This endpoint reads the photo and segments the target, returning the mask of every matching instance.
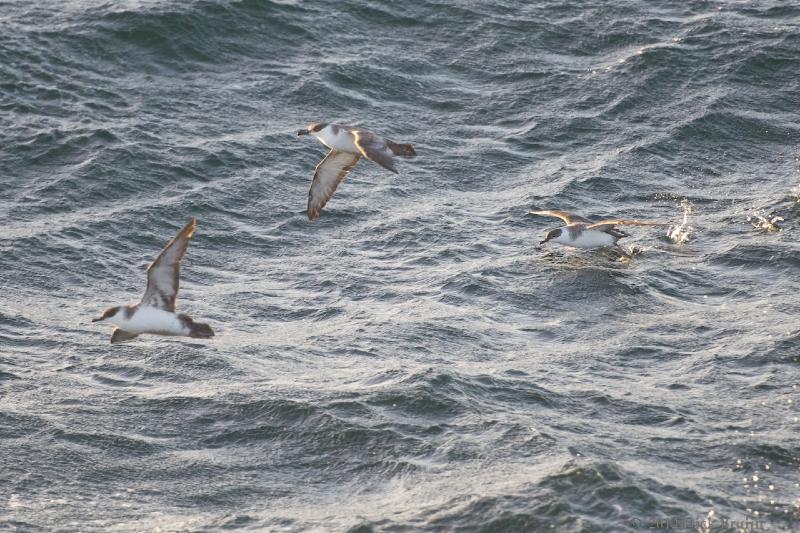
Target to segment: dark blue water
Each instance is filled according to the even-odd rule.
[[[800,447],[798,413],[800,230],[800,7],[780,1],[476,2],[453,0],[353,1],[0,1],[0,529],[15,531],[415,531],[636,531],[667,523],[695,531],[735,531],[730,521],[757,523],[762,530],[789,531],[800,528]],[[184,262],[179,309],[216,329],[211,341],[146,337],[111,347],[108,328],[89,321],[106,307],[137,301],[145,286],[145,266],[191,216],[199,226]],[[313,121],[359,124],[416,147],[419,157],[398,162],[399,176],[361,161],[314,224],[305,218],[306,190],[325,147],[295,131]],[[569,209],[586,216],[674,221],[674,228],[631,228],[632,259],[537,244],[558,221],[525,216],[529,209]]]

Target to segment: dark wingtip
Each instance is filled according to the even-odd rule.
[[[196,218],[192,217],[189,221],[179,233],[179,235],[188,233],[190,237],[194,232],[196,228],[197,222]]]

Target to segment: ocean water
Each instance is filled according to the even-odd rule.
[[[656,527],[700,531],[796,531],[800,526],[800,453],[798,397],[800,258],[800,6],[781,1],[323,1],[10,0],[0,5],[0,531],[636,531]],[[89,322],[107,307],[138,301],[149,261],[191,216],[199,225],[183,265],[179,310],[212,325],[218,336],[208,341],[145,336],[124,345],[109,345],[110,328]],[[362,160],[314,223],[304,215],[308,186],[325,147],[295,131],[313,121],[362,125],[417,148],[418,158],[398,161],[399,176]],[[566,209],[588,216],[669,220],[673,228],[631,228],[632,260],[619,262],[614,254],[537,245],[558,221],[525,215],[529,209]]]

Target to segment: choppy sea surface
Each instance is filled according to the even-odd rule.
[[[696,531],[800,529],[800,444],[797,402],[800,353],[800,6],[784,1],[318,1],[11,1],[0,1],[0,531],[637,531],[665,524]],[[149,261],[192,216],[199,225],[183,265],[179,310],[211,325],[218,335],[209,341],[148,336],[112,348],[109,328],[89,322],[106,307],[139,301]],[[313,121],[362,125],[417,148],[418,158],[398,161],[399,176],[362,160],[314,224],[305,215],[307,188],[325,147],[295,131]],[[673,228],[631,228],[632,259],[537,244],[558,221],[525,215],[531,209],[570,209],[584,216],[669,220]]]

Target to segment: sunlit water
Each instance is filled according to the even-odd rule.
[[[797,529],[800,492],[797,369],[800,362],[798,208],[800,9],[786,2],[291,2],[246,1],[6,2],[0,5],[0,391],[0,529],[111,531],[316,530],[633,531],[671,520],[710,521],[690,529],[717,531],[728,521],[762,520],[773,532]],[[145,337],[111,348],[110,329],[90,322],[104,307],[137,301],[145,286],[145,267],[171,236],[193,216],[200,222],[184,264],[179,309],[215,328],[213,341]],[[417,147],[418,158],[398,162],[399,176],[362,160],[314,224],[304,215],[308,185],[325,147],[295,132],[313,120],[360,124]],[[632,258],[536,244],[558,221],[525,215],[529,209],[567,209],[588,217],[670,221],[671,228],[630,227]]]

